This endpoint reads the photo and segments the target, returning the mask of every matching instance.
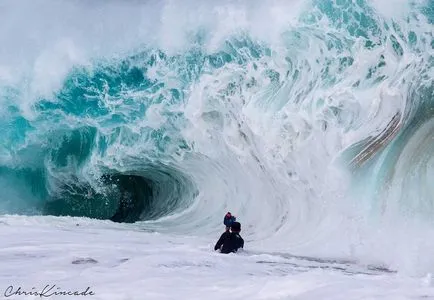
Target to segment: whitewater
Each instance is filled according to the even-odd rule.
[[[8,299],[225,299],[434,299],[434,98],[434,0],[371,0],[205,1],[7,1],[0,2],[0,178],[0,298]],[[214,251],[214,245],[224,230],[223,217],[229,210],[241,224],[245,247],[237,253],[226,255]],[[64,296],[61,292],[78,292],[86,295]]]

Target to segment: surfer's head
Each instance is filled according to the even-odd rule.
[[[238,222],[233,222],[231,225],[231,231],[237,233],[239,233],[241,230],[241,224]]]

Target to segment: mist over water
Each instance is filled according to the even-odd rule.
[[[247,244],[258,251],[347,258],[387,265],[393,268],[413,272],[426,272],[434,267],[428,256],[433,248],[434,204],[433,123],[434,5],[433,1],[320,1],[221,1],[217,4],[209,1],[122,2],[46,1],[25,4],[7,1],[0,4],[0,167],[0,213],[82,216],[108,220],[117,214],[120,222],[143,221],[136,224],[172,233],[215,236],[221,231],[223,214],[230,210],[241,223]]]

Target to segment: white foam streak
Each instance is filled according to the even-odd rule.
[[[28,218],[8,216],[0,218],[2,246],[0,253],[3,264],[0,272],[2,294],[11,284],[15,292],[20,286],[22,291],[41,291],[47,285],[55,285],[53,291],[84,291],[88,287],[93,294],[85,298],[110,300],[115,299],[203,299],[218,300],[228,298],[237,299],[267,300],[296,298],[302,300],[329,299],[371,299],[402,300],[434,297],[434,291],[431,273],[420,279],[393,274],[380,273],[355,265],[334,262],[324,263],[274,255],[245,252],[237,255],[223,255],[210,252],[213,245],[205,239],[195,236],[178,236],[142,231],[130,225],[120,225],[109,222],[93,221],[77,218]],[[333,267],[344,268],[349,275]],[[51,296],[60,298],[65,296]]]

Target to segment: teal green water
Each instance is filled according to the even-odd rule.
[[[392,141],[379,150],[369,162],[354,173],[355,178],[379,169],[374,186],[379,186],[396,160],[397,155],[420,125],[431,119],[434,111],[432,74],[434,58],[426,53],[434,48],[432,31],[419,29],[420,18],[426,18],[428,25],[434,24],[434,1],[429,1],[423,6],[414,6],[404,19],[386,20],[366,1],[322,0],[313,2],[313,6],[300,15],[298,27],[289,28],[280,36],[286,48],[279,50],[245,32],[228,36],[218,50],[207,51],[208,33],[200,29],[193,34],[190,47],[182,53],[168,54],[164,50],[144,47],[122,57],[102,57],[94,59],[92,65],[76,65],[68,73],[52,97],[32,99],[34,118],[27,117],[19,108],[20,99],[26,96],[26,82],[13,86],[0,84],[0,97],[6,105],[1,112],[0,128],[3,137],[0,143],[0,186],[4,193],[0,205],[0,212],[5,213],[68,215],[108,219],[116,212],[124,195],[134,203],[140,198],[145,205],[140,205],[141,214],[132,219],[150,219],[164,216],[191,202],[198,192],[191,175],[177,168],[180,156],[197,154],[194,141],[183,133],[192,126],[184,110],[191,100],[192,92],[205,76],[216,76],[220,71],[228,74],[206,102],[211,118],[226,115],[229,111],[217,111],[220,103],[240,99],[243,104],[249,95],[264,94],[254,103],[268,112],[277,113],[288,105],[294,105],[301,110],[314,108],[307,101],[313,89],[332,90],[347,80],[347,87],[356,91],[363,91],[384,83],[406,89],[407,100],[400,131]],[[351,122],[345,105],[331,105],[327,111],[332,121],[327,125],[347,132],[361,126]],[[420,56],[419,60],[400,70],[402,76],[391,74],[391,70],[408,55]],[[369,66],[353,76],[347,77],[359,61],[361,51],[371,57]],[[344,152],[343,159],[350,160],[367,146],[362,142]],[[159,123],[155,127],[145,122],[154,107],[158,107]],[[324,97],[317,96],[315,102],[318,107],[326,106]],[[114,176],[119,181],[103,181],[104,176]],[[159,198],[156,192],[165,190],[164,199]],[[283,66],[272,63],[278,59],[284,61]],[[307,78],[304,85],[298,84],[302,78]],[[130,181],[127,176],[138,176]],[[383,157],[378,162],[374,157]]]

